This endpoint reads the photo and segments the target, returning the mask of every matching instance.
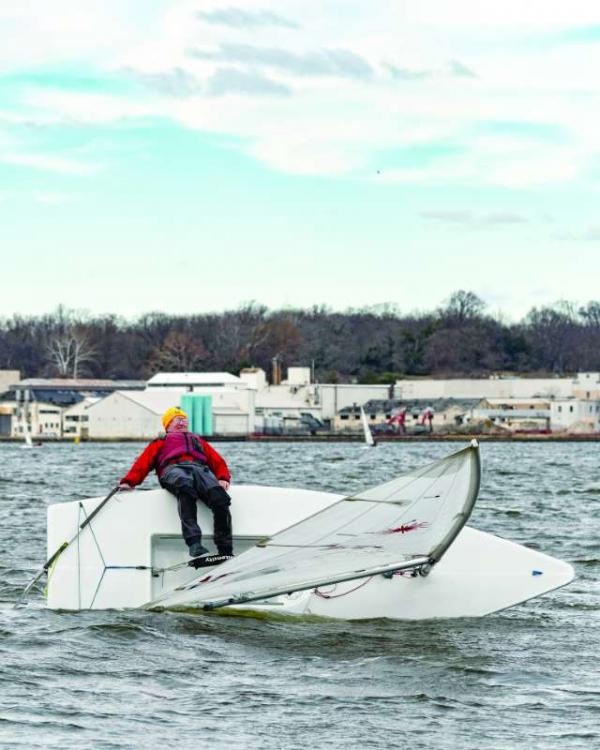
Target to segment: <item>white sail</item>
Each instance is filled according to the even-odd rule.
[[[375,442],[369,426],[367,420],[366,415],[362,406],[361,405],[360,409],[362,425],[366,444],[371,447],[375,446]]]
[[[287,593],[393,571],[418,567],[437,562],[452,543],[468,519],[478,494],[480,475],[478,444],[474,441],[469,447],[424,467],[410,471],[396,479],[342,500],[261,542],[250,550],[152,602],[145,606],[209,608],[260,600]]]
[[[23,416],[22,425],[22,430],[24,438],[24,445],[21,447],[33,448],[33,444],[30,426]]]

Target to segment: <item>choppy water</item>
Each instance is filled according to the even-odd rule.
[[[597,444],[526,444],[483,444],[483,487],[470,524],[570,561],[576,568],[578,580],[562,590],[499,614],[478,620],[431,621],[426,623],[265,620],[237,617],[139,612],[56,613],[45,610],[42,593],[33,593],[26,609],[14,610],[11,604],[45,558],[45,507],[52,502],[105,494],[142,446],[130,445],[56,445],[28,451],[14,445],[0,445],[0,747],[96,748],[181,747],[282,749],[407,747],[435,749],[600,748],[600,689],[597,672],[600,637],[598,605],[600,471]],[[448,453],[456,446],[435,444],[385,444],[370,452],[354,444],[230,444],[217,445],[230,464],[237,482],[292,485],[348,492],[389,479],[401,471]]]

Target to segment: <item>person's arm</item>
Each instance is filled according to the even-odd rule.
[[[156,458],[161,448],[164,441],[158,438],[150,443],[136,460],[129,471],[120,481],[119,485],[124,489],[128,487],[132,488],[142,483],[150,471],[155,468]]]
[[[225,461],[219,453],[206,441],[201,438],[201,443],[207,459],[208,466],[225,489],[228,489],[231,479],[231,475]]]

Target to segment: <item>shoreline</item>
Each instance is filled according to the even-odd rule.
[[[436,442],[462,442],[474,439],[480,442],[530,442],[553,443],[578,442],[600,442],[600,433],[573,435],[552,434],[548,435],[528,434],[509,435],[463,434],[459,433],[443,434],[435,434],[423,435],[384,435],[376,437],[377,443]],[[363,435],[237,435],[225,436],[219,435],[206,438],[212,443],[225,442],[273,443],[302,443],[306,442],[327,443],[364,443]],[[85,444],[140,443],[147,442],[153,438],[147,437],[131,438],[91,438],[81,439],[78,443],[72,438],[42,438],[35,439],[44,445],[59,444]],[[22,438],[0,436],[0,444],[23,444]]]

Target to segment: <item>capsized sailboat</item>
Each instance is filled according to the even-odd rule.
[[[373,435],[370,429],[363,407],[360,407],[361,420],[365,442],[367,447],[376,447],[376,443],[374,439]]]
[[[573,576],[572,566],[547,555],[465,526],[476,500],[480,478],[479,448],[474,442],[465,449],[378,486],[351,496],[289,488],[242,486],[232,488],[235,558],[215,567],[198,571],[188,565],[174,498],[163,490],[118,493],[92,518],[99,499],[51,505],[48,511],[48,549],[50,554],[75,535],[76,543],[68,544],[52,564],[48,582],[48,606],[55,609],[150,608],[212,609],[225,606],[291,614],[309,614],[349,619],[380,617],[403,619],[479,616],[511,606],[569,583]],[[206,531],[212,529],[212,518],[203,504],[199,504],[199,522]],[[210,548],[212,539],[207,533],[203,539]]]
[[[439,561],[467,521],[477,497],[480,479],[479,452],[475,445],[442,460],[361,493],[344,498],[324,510],[257,544],[255,548],[211,574],[205,575],[160,600],[165,606],[196,605],[205,609],[266,599],[290,592],[303,591],[365,577],[411,570],[423,574]]]

